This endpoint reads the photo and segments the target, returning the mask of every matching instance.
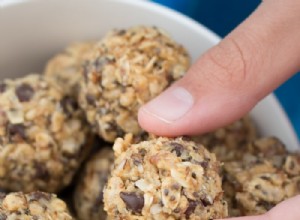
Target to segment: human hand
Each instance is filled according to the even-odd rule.
[[[156,98],[145,105],[140,110],[138,116],[140,125],[146,130],[157,135],[168,136],[190,135],[204,133],[226,125],[240,118],[253,108],[257,102],[271,92],[300,69],[300,0],[265,0],[252,15],[222,41],[199,58],[197,62],[190,68],[185,76]],[[300,220],[300,214],[300,195],[283,202],[264,215],[234,218],[231,220]]]
[[[173,85],[162,94],[141,108],[138,115],[140,124],[145,130],[159,135],[170,136],[197,134],[213,130],[240,118],[252,108],[260,100],[300,69],[300,13],[300,0],[266,0],[249,18],[217,45],[201,56],[197,62],[191,67],[183,78]]]
[[[287,200],[283,202],[276,206],[268,212],[265,214],[258,216],[251,216],[234,218],[225,219],[228,220],[299,220],[300,218],[300,211],[299,207],[300,201],[300,195],[295,197]]]

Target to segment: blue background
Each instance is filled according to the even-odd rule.
[[[225,0],[227,1],[219,0],[154,0],[152,1],[166,6],[176,10],[184,14],[201,23],[213,31],[221,37],[225,36],[247,17],[251,14],[261,1],[259,0]],[[287,113],[300,139],[300,101],[298,97],[300,94],[300,74],[298,73],[275,91],[275,94]]]

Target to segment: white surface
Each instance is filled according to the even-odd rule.
[[[50,0],[41,0],[39,1],[26,1],[16,4],[3,4],[0,10],[0,30],[1,34],[0,49],[0,70],[1,78],[19,76],[31,72],[41,71],[43,66],[47,59],[70,43],[76,41],[92,39],[99,39],[104,33],[113,28],[122,28],[134,25],[155,25],[168,31],[175,40],[181,43],[188,49],[194,60],[205,51],[220,40],[216,35],[197,23],[175,12],[150,2],[131,0]],[[279,137],[286,145],[289,150],[298,150],[299,144],[295,134],[286,116],[274,96],[270,95],[260,103],[251,113],[262,135],[271,135]]]

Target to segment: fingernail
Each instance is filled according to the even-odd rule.
[[[149,114],[165,122],[170,123],[176,121],[184,116],[192,107],[194,103],[194,101],[193,97],[187,90],[182,87],[175,87],[167,90],[163,93],[148,103],[144,106],[143,106],[141,110],[145,112],[143,113]]]

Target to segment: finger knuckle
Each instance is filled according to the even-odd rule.
[[[220,84],[220,86],[233,88],[234,87],[238,87],[242,86],[245,82],[247,78],[247,68],[244,56],[243,49],[235,39],[231,38],[228,38],[222,42],[215,47],[208,53],[206,58],[208,63],[211,68],[211,70],[207,76],[208,79],[214,83]]]

